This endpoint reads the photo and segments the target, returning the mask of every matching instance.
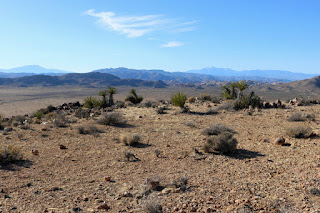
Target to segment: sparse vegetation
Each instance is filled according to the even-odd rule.
[[[90,109],[85,109],[79,108],[77,111],[76,109],[75,116],[80,119],[83,118],[89,118],[90,116]]]
[[[122,114],[114,112],[110,112],[112,113],[107,113],[103,115],[103,117],[98,120],[98,123],[102,125],[103,125],[120,126],[126,124],[126,119],[125,121],[122,115]]]
[[[95,126],[91,125],[89,126],[85,126],[87,127],[81,126],[79,126],[78,129],[79,134],[88,134],[92,135],[96,137],[99,136],[100,132],[101,133],[103,132]]]
[[[312,134],[312,129],[309,127],[301,125],[296,126],[288,127],[286,130],[286,134],[291,137],[296,138],[307,138],[311,136]]]
[[[87,97],[84,99],[84,105],[82,105],[86,108],[90,108],[89,109],[96,107],[100,108],[101,107],[103,106],[103,102],[102,100],[98,100],[94,97],[91,96]]]
[[[171,101],[174,106],[180,107],[183,113],[189,111],[187,107],[185,105],[187,98],[187,97],[184,93],[180,92],[178,92],[174,94],[171,97]]]
[[[209,136],[207,139],[207,141],[203,147],[203,150],[206,152],[218,152],[224,154],[230,154],[234,153],[237,147],[238,142],[237,141],[234,137],[233,139],[233,134],[229,132],[223,132],[222,134]]]
[[[147,212],[148,213],[161,213],[163,212],[162,207],[162,206],[158,200],[154,198],[150,198],[148,197],[143,203],[143,210]]]
[[[143,101],[143,97],[137,95],[135,89],[131,89],[130,92],[130,93],[125,100],[125,101],[129,101],[133,104],[138,104],[142,102]]]
[[[231,134],[235,134],[236,132],[236,131],[222,124],[214,124],[212,125],[208,128],[202,131],[202,134],[205,135],[209,136],[213,135],[217,135],[227,132]]]
[[[16,147],[11,145],[7,145],[2,148],[0,148],[0,164],[12,163],[23,159],[21,158],[23,157],[21,151]]]
[[[201,93],[198,98],[199,100],[206,101],[211,101],[212,99],[210,95],[209,94]]]
[[[35,117],[40,120],[41,120],[41,119],[43,115],[43,111],[41,110],[37,110],[39,111],[35,112],[33,117]]]
[[[305,113],[297,112],[299,113],[295,113],[291,115],[286,119],[291,122],[308,121],[306,120],[310,121],[314,121],[315,119],[315,115],[313,114]]]
[[[101,90],[99,93],[100,96],[102,96],[102,101],[101,106],[102,108],[106,108],[108,106],[107,101],[106,94],[107,96],[107,91],[105,90]]]
[[[141,136],[139,134],[135,133],[133,134],[124,134],[120,136],[120,142],[121,142],[126,145],[129,146],[131,146],[140,142],[141,140]]]

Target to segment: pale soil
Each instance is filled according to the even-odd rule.
[[[287,126],[300,124],[310,126],[316,134],[320,134],[319,119],[320,105],[306,107],[293,107],[289,109],[269,109],[249,115],[243,111],[233,112],[222,112],[216,115],[180,114],[178,108],[172,107],[164,115],[158,115],[153,108],[143,108],[131,107],[115,110],[122,113],[131,126],[123,127],[104,126],[96,124],[95,120],[79,119],[66,128],[48,127],[48,131],[41,131],[41,124],[32,124],[31,129],[23,130],[17,127],[7,135],[0,135],[1,144],[10,144],[20,147],[26,161],[24,165],[14,165],[0,169],[0,212],[68,212],[73,212],[73,208],[78,207],[84,212],[102,212],[106,210],[97,210],[98,206],[105,202],[110,206],[109,212],[142,212],[143,203],[151,197],[160,202],[165,212],[275,212],[320,212],[320,196],[309,192],[313,188],[320,189],[320,139],[316,137],[311,139],[292,139],[284,134]],[[226,156],[209,153],[204,155],[206,159],[196,160],[193,156],[193,147],[201,151],[207,137],[200,132],[212,124],[223,124],[239,132],[235,136],[239,142],[237,154]],[[163,186],[181,177],[188,177],[187,191],[166,188],[162,191],[154,191],[148,196],[141,197],[147,178],[158,179]],[[117,141],[121,133],[140,133],[144,146],[139,148],[126,146]],[[300,111],[316,114],[316,121],[292,123],[285,120],[290,114]],[[98,137],[78,134],[77,126],[96,125],[103,132]],[[125,150],[133,153],[141,160],[136,162],[126,162],[123,158]],[[279,146],[272,143],[274,139],[283,135],[290,146]],[[191,106],[192,112],[204,112],[208,109],[206,104],[198,106]],[[31,155],[30,150],[39,150],[39,156]],[[153,151],[157,149],[162,152],[158,158]],[[63,150],[59,149],[61,143],[69,149]],[[110,175],[112,182],[105,180]],[[60,190],[51,190],[58,186]],[[265,142],[266,138],[272,142]]]

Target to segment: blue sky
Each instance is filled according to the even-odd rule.
[[[18,0],[0,0],[0,68],[9,68],[34,64],[50,68],[54,68],[78,72],[87,72],[95,69],[115,67],[124,67],[140,69],[163,69],[169,71],[183,71],[213,66],[238,70],[259,69],[287,70],[295,72],[314,73],[320,73],[320,1],[316,0],[185,0],[89,0]]]

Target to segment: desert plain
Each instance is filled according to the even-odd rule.
[[[178,107],[167,104],[165,114],[158,114],[156,110],[161,104],[154,107],[130,106],[114,109],[111,113],[120,113],[126,121],[126,125],[102,125],[97,122],[104,113],[82,118],[75,117],[76,110],[63,110],[62,114],[66,119],[66,126],[60,127],[54,125],[54,121],[48,116],[44,115],[39,122],[13,125],[10,131],[0,131],[1,146],[11,145],[17,147],[23,155],[22,161],[0,166],[0,212],[160,212],[160,205],[163,212],[320,212],[320,116],[320,105],[294,106],[287,104],[283,109],[257,109],[250,112],[241,110],[235,111],[220,109],[223,104],[203,101],[195,104],[188,104],[191,113],[181,113]],[[83,101],[86,96],[96,95],[100,90],[93,88],[80,89],[76,88],[28,88],[10,89],[2,88],[0,112],[6,117],[29,114],[49,105],[58,106],[65,102]],[[234,130],[238,144],[236,152],[231,154],[211,153],[204,152],[203,147],[207,138],[202,132],[214,124],[222,124]],[[147,100],[168,100],[173,92],[137,88],[137,92]],[[307,138],[292,138],[286,134],[286,128],[298,125],[309,126],[315,134]],[[306,113],[316,115],[313,120],[291,122],[286,119],[294,113]],[[121,135],[138,134],[141,142],[134,146],[128,146],[121,142]],[[115,94],[115,100],[122,100],[128,92],[129,88],[119,88],[119,94]],[[80,134],[80,128],[95,128],[94,134]],[[184,90],[189,96],[211,91],[196,91],[188,88]],[[274,140],[283,136],[286,142],[283,146],[274,144]],[[134,159],[125,158],[128,153],[134,154]],[[207,114],[210,109],[218,113]],[[218,89],[212,96],[218,95]]]

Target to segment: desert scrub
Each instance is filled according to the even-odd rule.
[[[86,97],[84,100],[84,107],[87,108],[91,109],[92,108],[102,108],[103,106],[103,100],[99,100],[94,97],[90,96],[91,97]]]
[[[296,138],[307,138],[311,136],[312,136],[313,133],[311,128],[306,126],[300,125],[299,126],[295,126],[289,127],[286,129],[286,134],[291,137]]]
[[[187,98],[188,97],[184,94],[185,93],[179,92],[176,93],[171,96],[171,101],[174,106],[179,106],[177,107],[183,108],[185,105]]]
[[[33,117],[37,118],[37,119],[41,120],[41,119],[43,115],[43,111],[42,110],[38,110],[38,111],[34,113]]]
[[[238,142],[234,137],[233,139],[233,134],[229,132],[224,132],[218,135],[214,135],[210,136],[207,138],[207,142],[204,144],[203,149],[206,152],[218,152],[224,154],[230,154],[234,153],[237,147]]]
[[[141,140],[141,136],[139,134],[135,133],[133,134],[124,134],[120,136],[120,142],[121,142],[126,145],[129,146],[131,146],[140,142]]]
[[[148,213],[161,213],[163,212],[162,207],[158,199],[154,198],[152,198],[148,197],[147,200],[145,200],[142,204],[143,210]]]
[[[22,155],[20,149],[19,149],[16,147],[11,145],[7,145],[2,148],[0,148],[0,164],[12,163],[17,161],[22,160]]]
[[[77,111],[76,109],[75,116],[76,117],[80,119],[84,118],[88,119],[90,116],[90,109],[85,109],[79,108]]]
[[[125,125],[126,123],[126,119],[125,121],[121,113],[112,112],[114,113],[107,113],[103,115],[103,117],[98,120],[98,123],[102,125],[106,125],[117,126]]]
[[[222,124],[214,124],[209,127],[210,128],[204,129],[201,133],[204,135],[210,136],[213,135],[218,135],[222,133],[229,132],[227,133],[235,134],[236,132],[236,131]]]
[[[81,134],[88,134],[92,135],[96,137],[99,136],[100,132],[101,133],[103,132],[95,126],[91,126],[93,125],[89,126],[83,127],[85,126],[79,126],[78,129],[78,133]]]
[[[143,101],[143,97],[137,95],[135,89],[131,89],[129,94],[125,99],[125,101],[128,101],[132,103],[133,104],[138,104],[142,102]]]
[[[305,113],[297,112],[299,113],[295,113],[291,115],[286,119],[291,122],[308,121],[306,120],[310,121],[314,121],[315,119],[315,115],[313,114]]]
[[[210,95],[205,93],[202,93],[200,94],[198,99],[204,101],[211,101],[212,99]]]

